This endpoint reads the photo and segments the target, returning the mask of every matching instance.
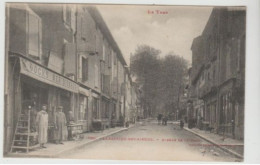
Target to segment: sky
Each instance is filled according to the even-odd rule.
[[[99,5],[97,7],[111,32],[128,64],[130,60],[130,54],[135,52],[138,45],[146,44],[155,48],[161,50],[160,58],[166,55],[170,52],[173,52],[177,55],[181,56],[191,64],[192,53],[190,49],[193,39],[201,34],[207,22],[212,10],[212,7],[203,7],[181,6],[165,6],[143,5]]]

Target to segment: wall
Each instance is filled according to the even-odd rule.
[[[10,7],[10,13],[9,40],[10,44],[9,51],[19,53],[23,55],[27,55],[26,52],[26,11],[26,6],[24,5],[16,5]]]

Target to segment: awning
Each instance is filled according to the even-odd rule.
[[[21,74],[23,74],[30,77],[45,83],[51,85],[58,87],[71,92],[78,93],[79,89],[79,88],[78,84],[71,80],[46,68],[42,67],[42,66],[24,58],[20,57],[19,59],[20,59]]]

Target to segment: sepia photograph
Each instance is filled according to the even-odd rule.
[[[52,3],[6,2],[5,7],[4,103],[3,158],[26,158],[104,160],[169,161],[216,162],[244,162],[245,111],[246,24],[247,6],[140,5],[73,3]]]

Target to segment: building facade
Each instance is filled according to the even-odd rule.
[[[122,120],[122,127],[130,119],[126,117],[130,110],[128,107],[135,106],[136,101],[132,103],[131,101],[133,93],[129,92],[131,88],[131,78],[124,58],[120,50],[112,36],[102,17],[96,8],[92,6],[77,5],[55,4],[47,6],[43,4],[13,4],[11,3],[6,5],[6,47],[5,94],[4,141],[5,139],[4,153],[9,152],[12,141],[19,116],[28,110],[28,106],[32,106],[39,111],[42,105],[46,104],[48,108],[49,120],[49,134],[48,141],[51,142],[53,138],[51,132],[54,127],[54,116],[58,106],[63,106],[64,112],[67,118],[73,113],[74,124],[82,125],[82,132],[108,128]],[[97,128],[97,123],[100,123],[101,128]],[[31,105],[33,99],[35,104]]]
[[[202,107],[201,112],[197,114],[197,122],[200,128],[205,129],[212,130],[217,133],[239,139],[243,139],[244,131],[243,132],[244,124],[244,108],[245,56],[245,10],[242,8],[214,8],[204,29],[201,35],[194,39],[192,47],[192,73],[191,77],[192,85],[191,90],[196,99],[201,101],[200,107]],[[197,105],[196,101],[193,101],[193,111]]]

